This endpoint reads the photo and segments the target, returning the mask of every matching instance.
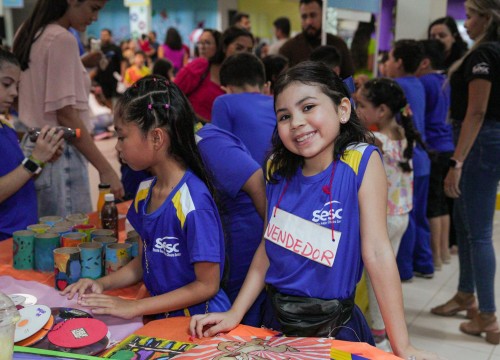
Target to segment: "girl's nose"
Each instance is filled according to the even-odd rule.
[[[303,117],[301,116],[293,116],[290,121],[290,126],[292,130],[299,128],[305,124],[305,121]]]

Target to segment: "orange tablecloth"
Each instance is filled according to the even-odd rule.
[[[53,272],[44,273],[32,270],[18,270],[13,268],[13,239],[8,239],[0,242],[0,275],[6,275],[21,280],[28,280],[35,281],[53,287],[55,282],[55,276]],[[126,236],[125,229],[125,220],[124,216],[127,212],[132,201],[128,201],[123,203],[117,204],[119,214],[122,215],[119,221],[119,241],[124,241]],[[136,298],[141,287],[142,283],[122,289],[113,290],[105,293],[128,298]],[[97,212],[89,213],[89,223],[96,225],[99,229],[100,225]]]
[[[171,340],[195,343],[203,343],[204,339],[195,339],[191,338],[188,329],[190,318],[182,317],[176,317],[167,319],[151,321],[143,327],[135,331],[134,334],[146,336],[155,337]],[[368,358],[374,360],[398,360],[400,358],[392,354],[387,353],[366,343],[358,343],[335,340],[331,340],[333,348]],[[276,331],[242,325],[240,325],[228,333],[228,335],[235,336],[251,336],[264,337],[276,335]]]

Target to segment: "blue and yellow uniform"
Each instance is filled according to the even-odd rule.
[[[143,281],[151,296],[161,295],[187,285],[195,280],[194,264],[198,262],[211,262],[220,264],[220,278],[224,269],[224,240],[222,227],[216,206],[205,184],[188,169],[183,177],[160,207],[151,213],[147,213],[147,207],[156,178],[147,179],[140,184],[134,201],[128,212],[127,217],[133,227],[140,235],[144,243],[144,249],[142,258],[143,274]],[[225,311],[230,308],[230,302],[222,289],[209,301],[168,313],[169,316],[189,316],[206,312]],[[157,314],[158,319],[167,314]]]
[[[360,224],[358,194],[370,156],[378,148],[367,144],[356,144],[348,148],[336,166],[330,194],[325,189],[325,185],[329,186],[334,163],[320,173],[309,177],[304,176],[300,167],[295,176],[288,181],[283,179],[276,184],[267,184],[268,212],[268,222],[273,215],[273,209],[279,201],[279,209],[329,229],[333,226],[335,231],[340,233],[339,243],[333,266],[329,267],[295,253],[270,241],[266,241],[266,251],[270,262],[270,266],[266,275],[266,283],[272,285],[281,293],[299,296],[342,300],[354,298],[355,288],[363,273],[363,265],[361,255]],[[351,341],[363,341],[373,344],[373,339],[368,325],[360,309],[356,305],[351,320],[336,334],[336,339]]]

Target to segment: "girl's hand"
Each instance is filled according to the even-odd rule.
[[[138,305],[138,301],[134,300],[126,300],[119,297],[112,296],[101,294],[97,294],[85,294],[79,298],[78,303],[79,305],[91,308],[92,314],[106,315],[110,315],[126,319],[131,319],[137,316],[141,315]]]
[[[192,337],[198,337],[198,338],[215,336],[216,334],[229,331],[235,328],[240,322],[237,316],[235,316],[230,310],[223,313],[212,313],[200,315],[195,315],[191,318],[190,325],[190,333]]]
[[[463,169],[460,169],[450,168],[446,177],[444,181],[444,190],[446,195],[451,198],[458,198],[461,194],[459,187],[462,170]]]
[[[63,296],[66,295],[69,300],[73,299],[74,295],[78,293],[78,298],[81,299],[84,294],[88,293],[92,293],[101,294],[104,289],[101,283],[96,280],[86,278],[82,278],[77,282],[68,286],[59,294]]]
[[[115,199],[121,199],[125,195],[123,185],[115,171],[110,167],[108,171],[100,173],[100,182],[103,183],[110,184],[111,188],[111,192],[115,195]]]
[[[438,355],[430,352],[419,350],[410,345],[403,351],[405,352],[397,354],[400,357],[406,360],[446,360],[446,358],[438,356]]]
[[[62,149],[64,142],[63,136],[64,132],[61,130],[57,132],[57,128],[49,128],[49,126],[44,126],[41,130],[36,142],[32,154],[31,154],[34,159],[40,161],[44,163],[51,161],[55,158],[56,160],[62,153]]]

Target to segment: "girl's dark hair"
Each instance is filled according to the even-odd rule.
[[[455,40],[451,47],[450,54],[446,58],[444,62],[443,66],[445,70],[449,68],[452,64],[463,56],[467,52],[468,46],[461,36],[457,25],[455,19],[449,16],[446,16],[435,20],[429,25],[428,30],[428,39],[430,39],[431,30],[433,26],[442,24],[446,26],[450,31]]]
[[[14,54],[0,47],[0,69],[2,69],[5,63],[8,63],[15,66],[20,67],[19,61],[17,59]]]
[[[13,52],[19,61],[22,71],[28,69],[31,46],[43,32],[47,25],[61,18],[66,12],[68,8],[68,4],[67,0],[38,0],[30,15],[22,24],[14,40],[13,47]],[[84,2],[86,0],[77,0],[80,2]]]
[[[175,50],[181,50],[182,48],[182,39],[180,34],[175,27],[169,27],[167,31],[165,39],[165,43],[170,49]]]
[[[149,75],[139,80],[126,90],[122,97],[118,101],[116,115],[125,122],[134,122],[145,136],[151,129],[160,128],[165,129],[170,139],[169,154],[192,171],[205,183],[213,197],[216,198],[215,188],[204,166],[195,141],[194,130],[196,119],[194,112],[188,100],[182,92],[174,83],[159,75]]]
[[[276,108],[276,100],[285,89],[290,85],[294,83],[317,87],[332,100],[336,109],[341,102],[343,98],[350,98],[351,95],[347,87],[337,75],[330,69],[320,62],[304,61],[286,71],[279,76],[274,86],[274,103]],[[272,138],[272,149],[265,162],[270,161],[267,173],[268,180],[272,183],[276,183],[279,178],[284,178],[289,179],[294,176],[298,168],[304,165],[304,158],[291,152],[285,147],[278,134],[277,128],[275,128]],[[366,130],[359,120],[353,108],[348,122],[344,124],[340,124],[340,131],[335,141],[333,153],[334,159],[339,160],[348,146],[355,143],[365,142],[374,143],[373,135]]]
[[[413,125],[413,117],[405,110],[408,105],[408,102],[402,89],[396,81],[388,78],[379,78],[367,81],[363,86],[361,90],[363,96],[375,106],[386,105],[394,115],[399,124],[403,126],[405,136],[407,140],[407,146],[404,150],[403,154],[404,160],[399,164],[405,173],[413,171],[410,164],[413,154],[414,142],[416,141],[425,149],[427,145],[424,144],[420,134]]]

